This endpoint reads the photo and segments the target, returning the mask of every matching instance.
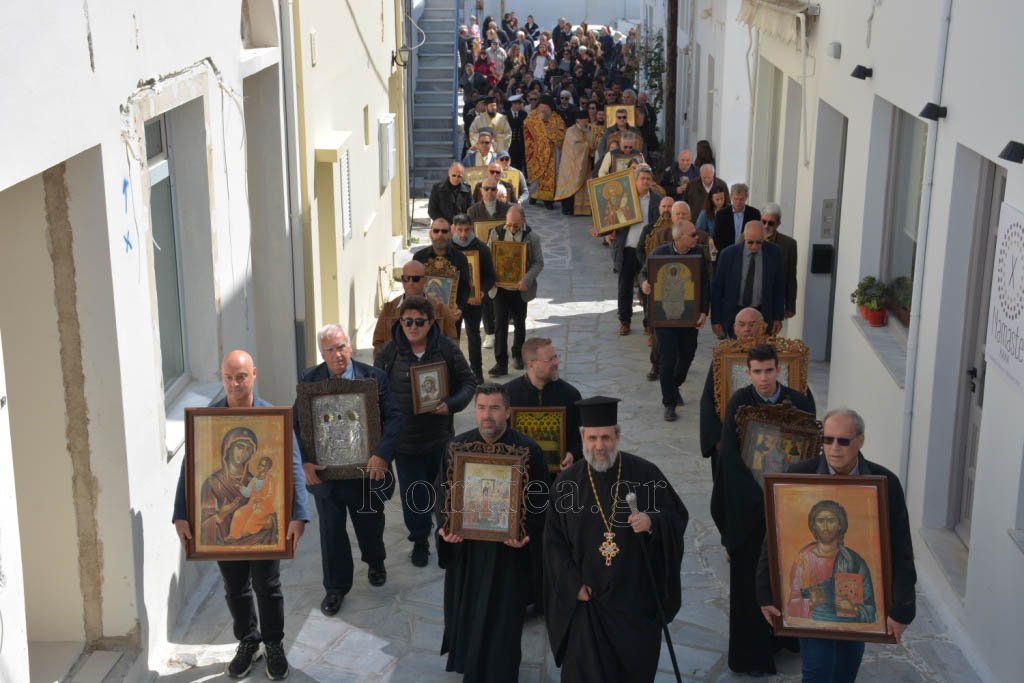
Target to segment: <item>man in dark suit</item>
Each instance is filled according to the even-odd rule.
[[[715,167],[711,164],[706,163],[699,168],[699,179],[689,182],[683,194],[683,198],[690,207],[692,217],[699,217],[701,212],[705,208],[709,194],[713,194],[720,191],[728,194],[728,187],[724,180],[716,176]]]
[[[793,238],[778,232],[781,221],[781,209],[777,203],[768,203],[762,213],[762,222],[764,226],[766,243],[772,243],[779,247],[783,254],[785,293],[785,318],[792,318],[796,311],[797,286],[797,242]]]
[[[715,214],[714,232],[712,236],[716,249],[720,252],[738,241],[744,226],[751,221],[758,221],[762,218],[759,210],[747,205],[749,190],[746,184],[736,182],[731,189],[731,206],[724,207]]]
[[[793,473],[827,475],[873,475],[886,477],[889,535],[891,539],[890,562],[892,569],[892,605],[886,620],[886,630],[899,644],[905,630],[916,616],[916,572],[909,520],[903,489],[897,476],[887,469],[866,459],[860,451],[864,441],[865,424],[860,415],[849,409],[839,409],[828,412],[823,420],[823,455],[794,464],[787,471]],[[855,680],[864,651],[864,642],[800,638],[800,648],[804,680],[818,680],[817,676],[825,676],[833,680],[841,675],[844,680]],[[762,546],[756,574],[756,597],[765,618],[773,626],[780,615],[771,589],[766,546]],[[838,518],[838,537],[833,543],[838,549],[837,558],[845,547],[843,537],[849,522],[844,513]]]
[[[368,581],[373,586],[383,586],[387,576],[384,564],[386,554],[383,536],[385,522],[384,505],[394,492],[395,477],[391,464],[396,454],[399,439],[405,420],[401,410],[391,396],[387,375],[371,366],[352,360],[352,349],[347,334],[340,326],[331,324],[319,330],[317,337],[323,363],[305,370],[300,377],[300,383],[314,383],[333,378],[350,379],[373,379],[377,382],[378,407],[381,423],[381,440],[366,464],[368,476],[356,479],[321,480],[319,475],[325,467],[313,463],[313,454],[302,452],[303,469],[308,490],[313,496],[318,510],[322,561],[323,583],[326,594],[319,609],[326,615],[332,616],[337,613],[353,581],[353,559],[346,524],[346,517],[350,516],[363,561],[368,564]],[[297,402],[293,414],[295,433],[301,433]]]
[[[712,283],[711,313],[713,330],[718,337],[733,336],[733,324],[737,311],[750,306],[757,309],[763,314],[769,334],[777,334],[781,326],[785,310],[785,293],[782,252],[775,244],[765,243],[765,231],[760,219],[746,223],[743,233],[743,240],[720,252]]]
[[[447,178],[436,183],[432,187],[428,203],[428,214],[431,219],[443,218],[450,224],[456,214],[464,213],[472,203],[470,187],[463,180],[465,173],[464,166],[456,161],[450,165]]]
[[[638,253],[641,235],[645,225],[656,223],[659,217],[659,206],[662,196],[650,189],[654,181],[652,168],[646,164],[641,164],[636,168],[635,185],[640,201],[641,216],[638,222],[628,227],[618,229],[611,235],[606,236],[606,241],[610,241],[613,247],[613,269],[618,275],[618,315],[620,323],[619,335],[629,335],[632,317],[634,285],[642,265]]]

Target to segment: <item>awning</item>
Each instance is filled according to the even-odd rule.
[[[742,0],[742,5],[737,17],[738,21],[758,30],[763,34],[771,37],[781,42],[798,46],[800,34],[799,27],[799,20],[794,13],[802,13],[807,11],[809,3],[803,0]]]

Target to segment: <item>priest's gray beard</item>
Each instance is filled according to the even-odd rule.
[[[599,472],[604,472],[611,468],[615,463],[619,454],[619,450],[617,448],[613,450],[608,450],[600,448],[588,449],[584,445],[583,450],[585,459],[592,469]],[[606,459],[596,460],[594,456],[606,456]]]

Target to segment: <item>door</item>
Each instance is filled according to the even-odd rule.
[[[971,520],[979,438],[983,411],[984,382],[986,373],[985,345],[993,267],[998,229],[1000,207],[1005,193],[1006,175],[1004,170],[990,162],[983,161],[980,181],[974,234],[978,236],[973,245],[968,281],[967,306],[958,398],[957,425],[955,433],[951,499],[954,503],[951,524],[964,544],[970,544]]]

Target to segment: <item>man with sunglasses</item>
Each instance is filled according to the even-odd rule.
[[[421,262],[413,260],[406,263],[402,269],[401,279],[403,294],[384,304],[377,321],[373,335],[373,349],[375,355],[391,339],[392,329],[399,316],[398,311],[405,298],[409,296],[425,296],[424,292],[426,283],[425,267]],[[435,320],[437,320],[443,334],[454,341],[458,340],[457,322],[453,313],[447,303],[436,300],[431,300],[434,305]]]
[[[860,415],[853,410],[842,408],[828,411],[823,420],[823,453],[817,457],[794,464],[787,469],[788,473],[830,475],[883,475],[887,481],[887,502],[891,555],[893,603],[886,624],[886,629],[899,643],[905,630],[916,616],[916,572],[909,518],[902,486],[898,477],[886,468],[866,459],[860,451],[865,439],[865,425]],[[803,680],[816,682],[855,681],[864,651],[864,642],[808,638],[800,638]],[[757,569],[756,582],[757,599],[764,617],[770,625],[781,614],[775,605],[771,588],[766,546],[763,546]]]
[[[414,252],[413,259],[425,265],[434,259],[441,259],[459,271],[459,278],[456,303],[457,309],[454,314],[456,320],[461,319],[462,311],[468,299],[471,285],[471,276],[469,264],[462,252],[451,244],[451,234],[450,221],[442,218],[432,220],[430,231],[431,246]]]
[[[398,441],[395,458],[397,466],[404,521],[413,544],[410,560],[415,567],[426,567],[429,557],[429,538],[433,529],[431,514],[438,497],[435,486],[444,454],[453,432],[453,415],[467,406],[472,398],[476,384],[471,370],[459,347],[441,334],[435,323],[433,304],[424,297],[408,295],[398,309],[399,317],[392,329],[392,338],[375,357],[374,365],[386,375],[393,395],[406,421]],[[418,414],[414,411],[413,392],[417,390],[412,373],[416,366],[444,362],[448,385],[447,397],[431,411]]]
[[[516,196],[515,189],[507,182],[500,179],[504,170],[500,162],[496,160],[488,165],[487,175],[481,182],[476,184],[473,190],[473,203],[466,212],[474,220],[499,220],[504,218],[504,210],[495,205],[497,188],[503,184],[511,196]],[[489,194],[484,192],[484,185],[495,184],[495,192]],[[480,207],[473,208],[482,203],[486,203],[487,213],[481,214]]]
[[[780,248],[783,256],[783,264],[785,288],[785,318],[789,319],[795,316],[797,292],[797,243],[795,239],[779,232],[781,221],[781,209],[779,205],[773,202],[767,204],[762,212],[761,220],[765,230],[765,242],[774,244]]]
[[[775,646],[796,645],[790,641],[774,643],[770,629],[763,618],[755,592],[755,578],[765,532],[764,500],[761,487],[742,460],[736,416],[739,407],[777,404],[787,401],[798,409],[814,415],[817,407],[806,395],[778,382],[778,356],[775,348],[767,344],[758,344],[747,352],[746,374],[751,384],[735,391],[729,401],[722,429],[718,473],[713,485],[711,500],[711,515],[722,536],[722,542],[729,556],[730,594],[728,666],[732,671],[756,676],[776,673],[773,657]]]
[[[462,160],[462,164],[466,167],[484,166],[492,162],[496,159],[496,155],[492,143],[494,132],[489,126],[478,130],[477,141],[472,146]]]
[[[465,167],[456,160],[449,166],[447,178],[435,183],[432,187],[428,202],[428,214],[431,220],[442,218],[450,223],[456,214],[465,212],[472,203],[471,189],[464,181]]]
[[[609,144],[614,141],[619,141],[626,133],[633,133],[635,136],[635,143],[634,148],[643,151],[642,142],[642,131],[634,126],[630,126],[628,120],[628,111],[624,108],[617,108],[614,113],[615,119],[605,131],[598,146],[598,158],[603,160],[608,151]]]
[[[737,311],[742,308],[753,307],[761,311],[771,335],[778,334],[784,318],[785,308],[785,289],[782,252],[776,244],[765,243],[765,229],[759,218],[747,223],[744,228],[741,241],[728,247],[719,253],[712,283],[712,324],[714,332],[719,338],[734,337],[733,322]]]

